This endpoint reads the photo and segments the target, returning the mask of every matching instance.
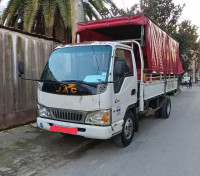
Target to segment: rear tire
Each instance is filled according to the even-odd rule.
[[[114,137],[115,143],[120,146],[125,147],[129,145],[132,141],[134,135],[135,129],[135,124],[136,120],[134,114],[130,111],[128,111],[125,116],[124,118],[123,129],[122,127],[122,132]]]
[[[166,119],[170,116],[171,110],[171,100],[170,99],[166,97],[163,101],[162,103],[161,114],[161,118]]]

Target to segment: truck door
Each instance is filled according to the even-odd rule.
[[[121,48],[117,48],[115,51],[114,59],[113,64],[115,66],[116,61],[123,61],[125,64],[125,71],[124,76],[120,77],[122,78],[118,78],[114,75],[114,66],[113,68],[113,81],[117,81],[117,79],[121,80],[113,84],[113,88],[112,103],[113,110],[112,119],[113,123],[123,119],[125,114],[128,107],[134,105],[137,101],[137,77],[135,59],[133,54],[130,50]]]

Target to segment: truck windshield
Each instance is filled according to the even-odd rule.
[[[110,63],[111,53],[112,47],[107,45],[100,46],[94,45],[96,46],[79,46],[63,48],[58,49],[53,52],[49,59],[49,60],[46,65],[43,73],[41,78],[42,80],[65,81],[81,81],[89,83],[99,83],[107,81]]]

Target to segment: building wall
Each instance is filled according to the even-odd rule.
[[[42,72],[44,66],[48,58],[57,44],[53,41],[27,35],[6,29],[0,28],[0,130],[13,126],[25,123],[32,121],[36,118],[36,92],[37,82],[27,81],[21,80],[18,76],[18,71],[17,69],[18,61],[23,60],[25,64],[25,77],[31,78],[35,78],[39,79]]]

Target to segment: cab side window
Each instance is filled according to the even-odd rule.
[[[114,66],[117,61],[123,61],[125,65],[125,72],[123,77],[119,78],[115,77],[115,76],[114,74],[113,80],[116,81],[119,79],[119,81],[115,83],[114,84],[114,92],[117,93],[119,92],[123,83],[125,77],[133,76],[133,69],[132,56],[130,51],[122,49],[116,49],[114,62]]]
[[[115,62],[119,60],[120,61],[124,61],[126,69],[125,67],[125,77],[129,76],[133,76],[133,66],[131,52],[127,50],[121,49],[117,49],[115,55]]]

